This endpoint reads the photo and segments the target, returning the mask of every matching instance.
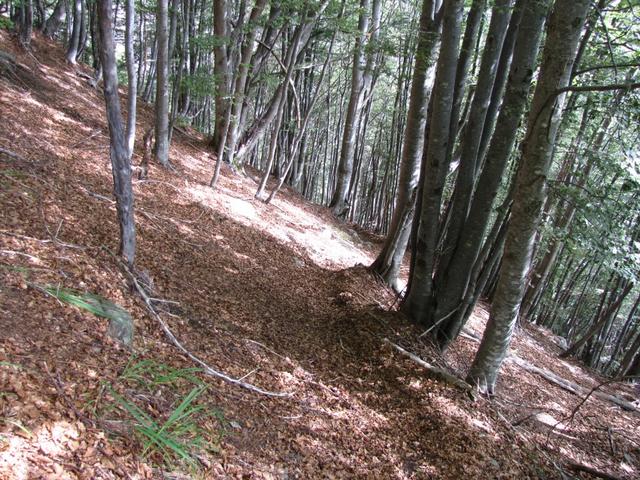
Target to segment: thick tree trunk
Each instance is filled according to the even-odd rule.
[[[22,0],[17,8],[19,9],[19,15],[17,27],[18,28],[19,38],[20,42],[24,48],[28,48],[30,45],[33,27],[33,0]]]
[[[113,31],[112,7],[111,0],[98,0],[98,19],[101,42],[100,54],[103,71],[104,93],[110,139],[110,153],[114,186],[114,195],[116,199],[116,207],[120,231],[120,242],[119,253],[131,268],[134,263],[136,245],[133,194],[131,179],[131,168],[126,145],[118,92],[118,84],[117,69]]]
[[[436,274],[436,285],[440,284],[442,280],[446,277],[448,266],[453,250],[457,244],[464,224],[466,220],[480,162],[478,157],[480,144],[492,93],[503,43],[507,31],[512,10],[512,0],[496,0],[495,5],[492,10],[491,21],[484,48],[481,65],[468,119],[461,142],[461,153],[456,181],[444,243],[444,249],[438,261],[438,270]],[[445,309],[437,308],[436,314],[448,313],[449,304]]]
[[[460,35],[463,6],[464,2],[460,0],[452,0],[444,3],[442,43],[438,60],[433,97],[433,103],[429,136],[423,159],[423,166],[425,173],[422,177],[423,184],[422,189],[420,211],[417,217],[416,236],[412,261],[412,266],[407,293],[401,307],[412,320],[418,323],[426,324],[430,316],[432,293],[432,277],[437,239],[437,227],[440,213],[444,182],[447,170],[447,153],[451,139],[451,117],[453,102],[456,67],[459,51],[458,39]]]
[[[213,11],[214,15],[213,24],[216,41],[214,49],[214,75],[216,88],[215,95],[215,114],[214,133],[212,141],[212,145],[216,150],[226,132],[222,131],[225,124],[226,112],[230,105],[228,97],[229,82],[230,80],[228,45],[229,39],[229,34],[227,26],[228,19],[227,0],[214,0],[213,5]]]
[[[507,352],[520,307],[533,248],[533,242],[546,195],[546,179],[550,166],[554,145],[563,108],[564,98],[558,91],[568,85],[582,27],[590,6],[590,0],[558,0],[551,15],[540,75],[533,100],[523,150],[522,164],[517,176],[512,213],[505,244],[505,249],[489,321],[480,346],[468,375],[468,381],[490,395],[494,392],[499,371]]]
[[[353,172],[355,144],[358,120],[362,104],[364,81],[365,57],[365,42],[369,27],[369,16],[370,0],[360,0],[360,10],[358,26],[358,34],[355,44],[351,77],[351,87],[349,101],[346,114],[337,177],[337,182],[333,197],[329,206],[335,215],[342,217],[346,215],[348,208],[348,202],[347,195]]]
[[[439,2],[432,0],[424,0],[420,20],[420,30],[411,87],[411,91],[405,131],[396,205],[384,246],[370,268],[379,275],[389,285],[398,290],[397,279],[407,246],[412,224],[420,170],[420,160],[423,152],[427,108],[433,83],[433,72],[441,22]]]
[[[156,85],[155,114],[155,145],[154,152],[156,160],[164,167],[169,167],[169,70],[168,65],[169,61],[168,54],[168,0],[158,0],[156,14],[156,37],[157,45],[156,74],[157,78]]]
[[[453,250],[447,271],[438,286],[437,311],[432,323],[439,326],[434,333],[441,347],[445,347],[457,337],[466,319],[467,301],[478,297],[472,292],[466,292],[470,287],[473,291],[472,274],[481,250],[492,211],[492,207],[514,145],[517,132],[526,104],[535,67],[540,40],[549,4],[548,0],[539,2],[519,2],[517,7],[524,10],[523,17],[527,18],[519,28],[503,104],[496,125],[496,134],[491,140],[485,164],[478,181],[478,186],[471,204],[469,214],[456,244],[452,246]],[[459,313],[450,313],[460,309]]]
[[[83,0],[74,0],[73,21],[73,27],[71,35],[69,39],[69,45],[66,54],[66,61],[72,64],[76,64],[79,49],[82,18],[82,6]]]
[[[65,0],[58,0],[52,13],[50,17],[46,20],[43,31],[44,35],[52,39],[56,34],[61,25],[64,20],[66,15],[65,6]]]

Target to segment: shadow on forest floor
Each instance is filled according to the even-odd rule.
[[[215,194],[206,186],[214,161],[202,138],[193,132],[176,132],[170,155],[177,171],[167,172],[153,165],[149,180],[135,183],[138,248],[137,266],[153,282],[154,296],[166,301],[163,318],[188,349],[222,371],[269,390],[291,392],[291,397],[280,399],[253,394],[208,377],[207,403],[221,409],[229,425],[218,454],[201,460],[203,476],[255,478],[547,478],[558,477],[568,461],[586,462],[631,478],[637,475],[640,456],[637,441],[640,425],[638,416],[592,400],[561,430],[532,419],[540,411],[557,420],[567,417],[581,400],[507,364],[498,400],[473,402],[459,390],[426,377],[420,368],[383,345],[387,337],[436,362],[433,351],[417,339],[418,330],[388,308],[396,299],[363,268],[378,247],[375,237],[359,234],[285,188],[270,206],[253,199],[256,183],[225,170]],[[117,233],[102,98],[65,62],[62,50],[41,38],[34,39],[34,58],[17,52],[7,33],[0,31],[0,49],[14,51],[24,68],[22,81],[0,76],[0,146],[19,154],[20,159],[0,155],[0,242],[1,246],[0,337],[1,382],[0,473],[15,478],[119,478],[138,473],[141,478],[157,478],[159,472],[140,460],[140,446],[129,432],[113,437],[91,415],[105,399],[104,382],[116,382],[133,355],[182,368],[193,366],[168,341],[130,288],[109,251],[117,247]],[[135,319],[136,335],[132,353],[108,340],[105,321],[42,294],[37,285],[53,285],[97,293],[125,307]],[[558,361],[547,333],[531,329],[519,332],[514,348],[520,355],[588,386],[599,380],[571,363]],[[444,358],[458,372],[469,363],[476,345],[461,339]],[[138,141],[152,120],[152,106],[140,105]],[[478,308],[472,327],[479,334],[487,312]]]

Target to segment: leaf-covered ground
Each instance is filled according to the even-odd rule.
[[[17,68],[0,68],[0,147],[14,154],[0,153],[0,478],[52,478],[572,478],[571,462],[583,463],[623,478],[638,478],[640,470],[640,416],[591,397],[576,411],[581,399],[508,362],[503,370],[497,400],[475,399],[449,385],[430,378],[422,369],[384,343],[385,337],[430,361],[462,374],[468,366],[477,344],[468,337],[459,339],[444,358],[438,357],[394,308],[396,298],[364,269],[381,241],[335,222],[327,212],[285,189],[270,206],[253,199],[256,182],[224,169],[218,190],[212,192],[207,185],[215,161],[203,138],[192,131],[176,130],[170,153],[175,172],[152,165],[148,181],[134,181],[138,235],[137,265],[157,300],[154,305],[186,348],[220,371],[270,391],[291,393],[283,399],[259,395],[195,371],[174,383],[165,372],[182,372],[195,366],[169,342],[111,253],[118,246],[103,100],[79,73],[90,74],[87,69],[65,65],[63,51],[52,42],[36,37],[29,55],[19,50],[8,33],[0,30],[0,50],[17,56]],[[191,440],[198,434],[204,443],[192,448],[192,464],[164,458],[151,448],[146,450],[133,417],[118,399],[126,398],[153,418],[166,419],[196,384],[202,391],[193,404],[200,408],[195,426],[182,437]],[[46,292],[44,286],[95,293],[129,310],[137,328],[132,349],[124,349],[107,336],[108,321],[65,303]],[[513,349],[518,356],[589,388],[603,380],[572,362],[557,359],[558,348],[549,333],[528,326],[518,332]],[[142,134],[152,123],[152,106],[141,104],[139,114],[138,141],[134,163],[140,162]],[[479,336],[488,312],[479,307],[469,329]],[[607,385],[602,389],[632,400],[632,391],[624,385]],[[153,365],[160,378],[149,373],[142,381],[132,373],[140,365]]]

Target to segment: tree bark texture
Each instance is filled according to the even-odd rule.
[[[505,243],[505,249],[490,316],[480,347],[468,375],[468,380],[482,391],[490,394],[494,392],[498,373],[506,355],[518,314],[524,290],[527,273],[530,263],[534,240],[546,194],[546,180],[549,170],[555,141],[563,109],[564,95],[557,92],[568,85],[581,31],[590,6],[590,0],[558,0],[551,14],[541,69],[529,116],[527,131],[523,146],[522,163],[517,176],[511,218]]]
[[[130,267],[134,265],[136,244],[134,212],[134,201],[131,180],[131,167],[126,146],[118,92],[118,82],[113,29],[112,7],[111,0],[98,0],[98,19],[101,42],[100,54],[103,71],[104,93],[110,140],[110,153],[117,214],[120,231],[120,240],[119,253],[125,260]]]

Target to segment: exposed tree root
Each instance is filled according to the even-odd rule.
[[[384,342],[390,345],[396,350],[427,370],[435,377],[459,388],[468,392],[473,392],[473,387],[458,377],[440,368],[434,366],[428,363],[416,355],[408,351],[386,338],[385,337]]]
[[[256,393],[272,397],[289,397],[293,394],[289,392],[275,392],[262,389],[254,385],[232,377],[211,367],[198,357],[186,349],[175,336],[165,321],[160,316],[153,307],[151,299],[147,293],[138,281],[136,277],[128,267],[119,261],[122,268],[131,280],[134,287],[142,298],[148,310],[152,316],[160,325],[165,334],[172,343],[185,355],[194,362],[203,368],[204,372],[209,375],[223,380]]]

